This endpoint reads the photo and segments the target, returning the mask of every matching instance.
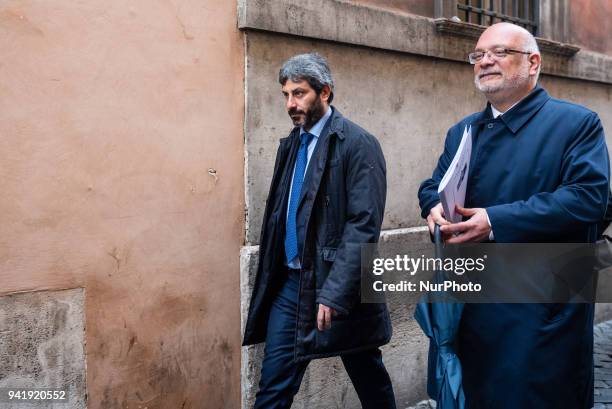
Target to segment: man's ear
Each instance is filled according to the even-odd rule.
[[[536,53],[528,56],[530,65],[529,74],[533,76],[534,75],[536,75],[541,64],[541,55]]]
[[[331,88],[328,86],[330,85],[324,85],[320,93],[320,95],[323,101],[328,102],[331,92]]]

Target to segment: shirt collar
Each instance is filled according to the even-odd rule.
[[[509,111],[522,101],[525,97],[524,98],[518,101],[508,108],[506,111],[502,112],[498,110],[491,104],[491,107],[492,115],[494,119],[501,115],[502,115]]]
[[[503,114],[504,113],[498,110],[492,105],[491,106],[492,115],[494,119]]]
[[[499,117],[512,132],[516,134],[520,128],[536,114],[539,110],[551,97],[541,86],[537,85],[527,96],[518,102],[500,116]],[[487,106],[476,119],[475,124],[479,123],[483,123],[496,117],[491,104],[487,102]]]
[[[309,133],[313,135],[314,135],[315,139],[319,137],[328,119],[331,117],[332,111],[331,107],[328,106],[326,113],[316,122],[310,130]],[[303,128],[304,127],[300,127],[300,135],[304,133],[305,132]]]

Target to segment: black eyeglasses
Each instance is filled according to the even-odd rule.
[[[485,55],[488,54],[491,58],[495,60],[499,60],[505,58],[507,55],[517,53],[524,54],[528,55],[532,53],[531,51],[525,51],[519,50],[500,47],[497,47],[492,49],[484,51],[475,51],[469,54],[468,57],[469,62],[473,65],[481,62]]]

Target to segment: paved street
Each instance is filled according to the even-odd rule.
[[[595,370],[595,409],[612,409],[612,320],[596,325],[594,330],[595,342],[594,346]]]
[[[612,409],[612,320],[598,324],[594,328],[594,348],[595,370],[595,404],[594,409]],[[435,402],[430,400],[421,402],[415,406],[406,409],[435,409]]]

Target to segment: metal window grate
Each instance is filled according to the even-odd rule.
[[[524,27],[533,34],[537,36],[539,7],[538,0],[461,0],[457,2],[458,17],[467,22],[487,26],[503,21],[511,22]]]

